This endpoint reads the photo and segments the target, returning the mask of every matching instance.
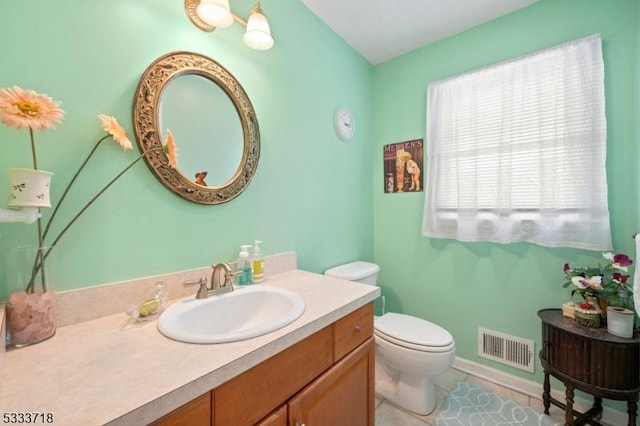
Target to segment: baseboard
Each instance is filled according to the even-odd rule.
[[[453,364],[453,368],[461,372],[512,390],[541,401],[543,389],[542,384],[535,381],[528,380],[475,362],[458,357],[456,357]],[[618,425],[627,424],[627,413],[607,407],[603,407],[603,412],[602,421],[609,424]],[[583,398],[575,398],[575,409],[583,413],[591,407],[592,402]],[[564,392],[552,388],[551,393],[556,400],[564,401],[565,397]]]

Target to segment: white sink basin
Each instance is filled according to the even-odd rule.
[[[157,328],[165,336],[175,340],[190,343],[222,343],[238,341],[259,336],[279,329],[298,319],[305,310],[305,304],[302,298],[294,292],[285,289],[263,285],[254,285],[249,287],[236,288],[233,292],[217,295],[212,295],[205,299],[189,299],[178,302],[168,307],[158,319]]]

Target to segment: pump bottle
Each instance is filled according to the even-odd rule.
[[[252,283],[252,269],[251,262],[248,249],[252,245],[242,245],[240,252],[237,259],[237,271],[243,273],[238,276],[236,281],[238,285],[248,285]]]
[[[259,240],[255,240],[254,243],[252,257],[251,259],[253,272],[253,283],[258,283],[263,281],[264,277],[264,262],[262,254],[260,250],[260,244],[263,242]]]

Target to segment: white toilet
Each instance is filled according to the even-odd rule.
[[[455,343],[450,333],[438,325],[416,317],[394,313],[386,313],[374,319],[374,328],[376,351],[375,390],[378,395],[410,411],[423,415],[430,413],[436,406],[436,394],[434,384],[434,378],[448,370],[452,365],[455,354]],[[357,261],[326,270],[325,275],[356,281],[367,284],[376,285],[379,266],[368,262]]]

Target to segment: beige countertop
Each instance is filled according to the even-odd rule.
[[[189,344],[173,341],[157,332],[155,320],[124,329],[125,313],[112,315],[59,328],[53,338],[33,346],[7,351],[4,356],[0,386],[0,414],[15,412],[52,413],[55,425],[94,425],[107,424],[120,425],[147,424],[301,340],[376,298],[381,290],[375,287],[299,270],[294,270],[269,277],[263,285],[287,288],[299,294],[306,302],[306,310],[301,317],[284,328],[260,337],[233,343],[205,345]]]

